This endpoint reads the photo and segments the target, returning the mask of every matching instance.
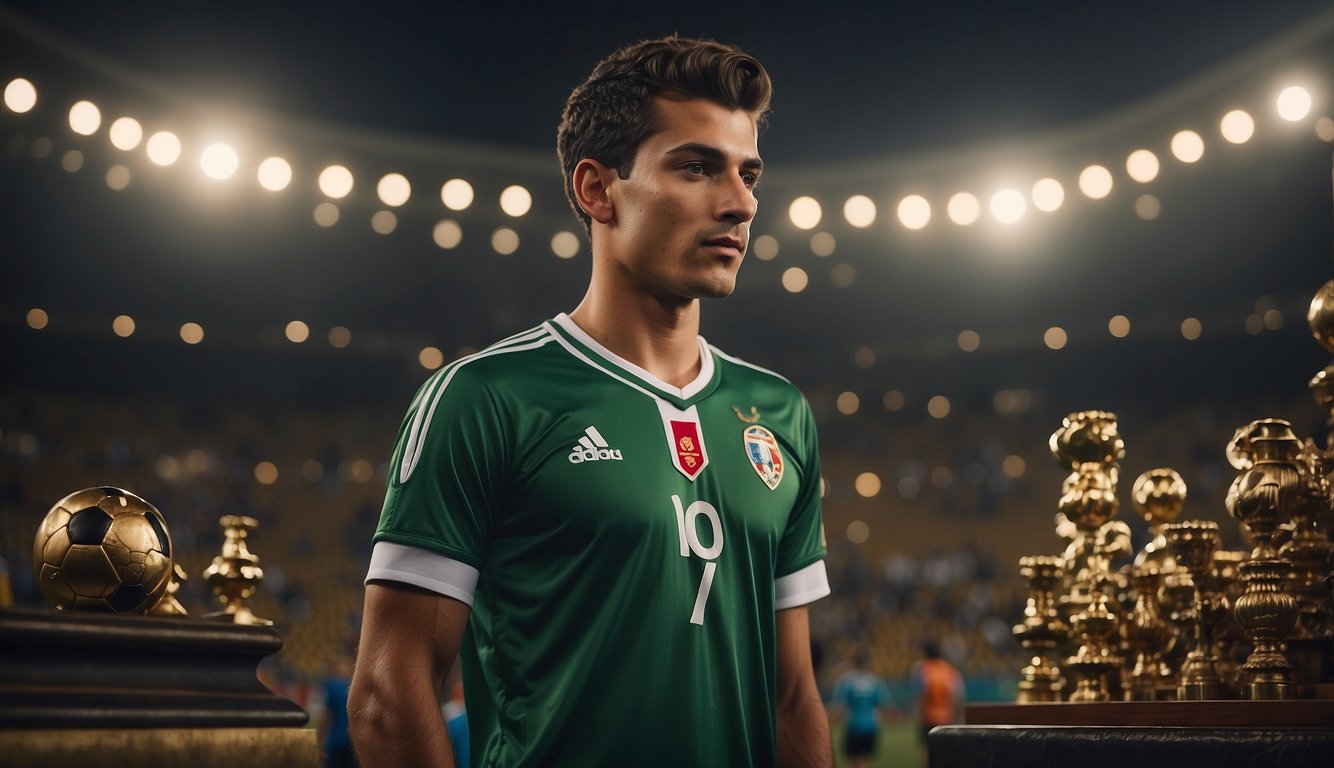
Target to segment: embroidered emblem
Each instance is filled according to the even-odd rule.
[[[702,449],[698,423],[688,421],[670,420],[670,425],[673,441],[675,459],[678,468],[689,479],[693,480],[703,468],[707,462]]]
[[[760,478],[771,490],[775,490],[781,481],[783,473],[783,462],[777,441],[771,432],[762,426],[749,426],[742,431],[747,456]]]
[[[731,406],[734,412],[743,423],[752,424],[758,422],[761,417],[759,412],[755,406],[751,406],[749,410],[749,415],[745,414],[736,406]]]

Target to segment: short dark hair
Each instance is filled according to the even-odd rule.
[[[567,199],[587,230],[591,228],[591,219],[579,206],[573,190],[573,170],[580,160],[588,157],[616,170],[620,178],[629,178],[638,145],[659,128],[650,100],[655,96],[665,94],[681,98],[701,98],[750,113],[761,126],[769,110],[772,88],[770,78],[760,62],[735,47],[710,40],[669,37],[627,45],[599,62],[587,79],[570,93],[558,128],[557,149],[563,172]]]

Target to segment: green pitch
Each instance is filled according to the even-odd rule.
[[[911,722],[887,723],[881,730],[877,752],[870,764],[872,768],[925,768],[927,763],[924,748],[918,743],[917,726]],[[832,731],[836,757],[836,767],[843,768],[849,764],[842,752],[843,736],[843,724],[833,724]]]

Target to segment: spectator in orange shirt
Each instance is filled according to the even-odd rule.
[[[924,746],[927,742],[927,735],[932,728],[961,721],[964,696],[962,679],[956,668],[941,657],[938,645],[933,640],[927,640],[923,645],[923,659],[915,663],[912,672],[914,695],[920,723],[920,737]]]

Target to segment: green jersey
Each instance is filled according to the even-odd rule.
[[[386,498],[367,580],[402,581],[468,602],[473,607],[461,654],[474,764],[485,766],[753,766],[774,764],[776,688],[775,611],[806,604],[829,593],[820,509],[820,469],[815,427],[807,402],[791,383],[775,374],[726,356],[700,339],[701,373],[680,390],[606,350],[563,315],[441,369],[420,389],[398,434]]]

